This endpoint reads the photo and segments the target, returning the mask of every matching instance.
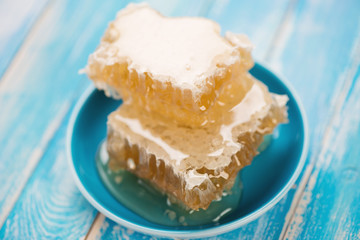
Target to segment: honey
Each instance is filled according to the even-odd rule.
[[[242,194],[242,183],[240,179],[240,173],[236,179],[233,188],[229,191],[224,192],[221,199],[212,202],[208,209],[204,210],[195,211],[178,202],[172,202],[164,192],[156,188],[149,182],[136,176],[128,171],[121,169],[114,170],[108,166],[109,157],[106,151],[106,142],[103,142],[99,148],[96,157],[96,164],[100,177],[105,185],[115,198],[125,206],[142,217],[151,222],[167,226],[174,226],[178,227],[185,226],[195,226],[207,224],[217,224],[232,213],[238,207]]]
[[[215,106],[219,98],[225,98],[223,89],[234,84],[237,99],[241,99],[251,86],[252,82],[247,77],[242,77],[253,65],[251,54],[252,44],[245,36],[228,33],[225,38],[220,35],[220,27],[215,23],[209,20],[201,18],[166,18],[150,8],[146,5],[131,5],[119,13],[115,21],[110,24],[97,50],[90,56],[85,71],[99,89],[104,89],[107,95],[125,100],[148,111],[156,112],[182,125],[195,126],[202,126],[205,121],[210,122],[208,111]],[[217,115],[213,114],[212,118]]]
[[[115,172],[126,170],[147,181],[168,196],[170,200],[193,210],[200,211],[207,209],[213,201],[221,199],[224,193],[232,188],[240,169],[250,164],[263,140],[264,136],[271,133],[277,125],[287,121],[286,103],[288,99],[285,95],[271,94],[265,85],[254,78],[248,71],[253,65],[251,54],[252,45],[246,36],[240,34],[226,33],[225,37],[220,36],[220,27],[212,21],[201,18],[168,18],[162,16],[145,4],[131,4],[119,13],[116,19],[109,26],[97,50],[90,56],[85,71],[99,89],[103,89],[108,96],[124,99],[124,103],[108,117],[107,151],[109,155],[108,168]]]
[[[250,163],[262,141],[264,135],[271,133],[277,124],[286,121],[285,106],[287,100],[286,96],[273,95],[268,92],[266,86],[255,80],[253,85],[243,99],[224,116],[224,121],[219,125],[210,125],[200,128],[193,128],[172,122],[157,114],[140,111],[129,104],[124,104],[116,111],[110,114],[108,121],[108,150],[110,157],[110,166],[114,169],[124,168],[142,178],[147,179],[159,188],[180,200],[188,207],[196,210],[200,208],[206,209],[214,199],[219,198],[224,190],[231,188],[238,171]]]

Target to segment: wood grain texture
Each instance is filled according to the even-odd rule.
[[[221,24],[223,31],[246,32],[256,44],[255,57],[261,60],[266,60],[276,69],[284,74],[298,91],[307,111],[310,124],[311,146],[307,165],[293,189],[274,208],[257,220],[239,229],[210,239],[291,239],[322,238],[355,239],[360,238],[359,184],[360,180],[359,160],[360,114],[360,55],[360,2],[355,0],[343,2],[314,0],[308,1],[286,0],[245,2],[239,1],[168,1],[152,0],[149,4],[168,15],[197,15],[210,17]],[[27,238],[79,238],[87,235],[87,239],[154,239],[149,236],[126,229],[99,214],[95,221],[96,212],[84,199],[76,189],[69,175],[65,160],[64,134],[69,112],[77,98],[88,84],[86,77],[77,75],[77,71],[85,65],[88,54],[94,50],[109,20],[113,19],[117,10],[126,5],[127,1],[75,1],[55,0],[49,4],[22,46],[0,82],[0,183],[0,239]],[[19,28],[25,34],[28,28],[23,22]]]
[[[18,0],[1,0],[0,3],[0,60],[0,78],[2,77],[6,69],[9,65],[17,51],[23,42],[26,36],[36,20],[46,5],[49,0],[30,0],[26,1]]]
[[[65,143],[66,127],[69,116],[66,116],[64,123],[51,141],[38,166],[33,173],[20,197],[4,224],[0,232],[0,239],[79,239],[85,237],[97,213],[97,212],[82,196],[75,185],[67,162],[65,150]]]
[[[341,181],[337,176],[328,176],[326,168],[312,169],[316,165],[322,165],[323,152],[333,148],[333,146],[325,144],[329,138],[328,130],[334,123],[334,117],[346,101],[347,92],[354,85],[348,76],[353,70],[354,55],[359,52],[357,47],[359,28],[359,3],[355,1],[349,1],[341,6],[334,2],[310,1],[308,2],[298,2],[293,15],[289,17],[285,27],[286,43],[276,49],[273,53],[272,61],[273,65],[282,71],[291,81],[300,94],[308,114],[311,139],[309,161],[306,171],[299,185],[304,186],[298,189],[286,218],[281,237],[289,239],[298,238],[307,238],[311,236],[323,236],[323,232],[306,234],[306,229],[315,228],[331,220],[319,215],[314,215],[307,219],[301,217],[297,218],[300,212],[307,212],[314,200],[311,195],[323,198],[323,205],[317,205],[325,212],[331,211],[331,206],[326,203],[326,196],[316,195],[315,184],[322,174],[327,175],[323,181],[336,183]],[[327,186],[327,190],[331,196],[335,185]],[[350,231],[343,231],[348,236],[355,234]],[[345,123],[340,123],[342,128],[346,128]],[[357,191],[354,186],[353,191]],[[346,222],[351,225],[354,223]]]
[[[117,9],[122,7],[125,2],[111,1],[104,3],[96,1],[77,2],[57,0],[50,4],[29,35],[0,83],[0,107],[2,114],[0,114],[0,149],[1,155],[0,176],[0,222],[1,226],[14,205],[22,190],[42,156],[47,147],[50,140],[74,101],[89,83],[86,77],[78,75],[78,70],[86,64],[88,53],[94,50],[109,20],[114,18]]]
[[[299,198],[299,202],[293,214],[287,230],[284,236],[287,239],[299,238],[303,239],[313,235],[321,236],[325,239],[333,238],[338,239],[360,239],[360,210],[359,206],[360,196],[360,172],[359,163],[360,151],[358,145],[360,141],[360,35],[358,35],[352,47],[350,62],[343,76],[343,82],[334,110],[330,123],[326,129],[317,160],[314,164],[314,168],[310,176],[303,194]]]
[[[229,31],[236,33],[243,33],[249,36],[250,40],[254,43],[255,47],[253,55],[256,60],[264,61],[267,54],[276,36],[279,26],[287,12],[291,1],[289,0],[282,0],[270,1],[258,0],[252,1],[216,0],[205,16],[217,22],[221,25],[223,34],[224,32]]]

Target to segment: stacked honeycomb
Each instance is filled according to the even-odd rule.
[[[219,25],[209,20],[200,18],[166,18],[144,4],[137,5],[131,4],[119,13],[115,21],[110,24],[98,48],[90,57],[85,71],[99,89],[104,89],[108,96],[124,98],[124,104],[109,116],[108,125],[108,151],[111,158],[110,164],[113,169],[125,168],[142,178],[147,179],[171,197],[176,199],[192,209],[207,208],[213,199],[220,198],[224,189],[231,187],[239,170],[250,163],[255,155],[264,135],[272,132],[275,127],[287,119],[286,106],[287,97],[269,93],[266,87],[251,76],[248,71],[253,65],[251,54],[252,45],[246,36],[227,33],[225,38],[221,37]]]

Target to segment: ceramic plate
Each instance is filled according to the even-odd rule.
[[[70,165],[77,185],[84,196],[94,207],[106,216],[118,223],[133,230],[153,235],[172,237],[199,237],[212,236],[233,230],[256,219],[276,204],[290,189],[299,175],[304,164],[308,148],[308,137],[306,119],[302,106],[291,86],[260,64],[256,64],[251,72],[255,77],[265,83],[269,88],[271,92],[289,95],[288,105],[289,123],[280,125],[274,133],[273,141],[265,150],[254,159],[251,165],[244,168],[241,174],[243,185],[242,197],[236,210],[220,220],[218,224],[210,224],[202,226],[174,227],[164,226],[147,221],[124,206],[113,197],[103,184],[98,174],[94,159],[99,144],[106,136],[106,127],[107,115],[118,107],[122,102],[108,98],[100,91],[91,88],[86,91],[77,104],[72,114],[68,129],[67,148]]]

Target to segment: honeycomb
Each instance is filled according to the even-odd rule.
[[[257,153],[257,149],[263,140],[264,135],[269,134],[280,123],[285,122],[287,118],[285,105],[287,100],[286,96],[272,95],[268,92],[265,86],[255,80],[253,86],[239,104],[228,113],[225,121],[221,125],[201,128],[192,128],[171,122],[156,113],[147,113],[143,111],[139,111],[130,104],[124,104],[109,116],[107,145],[110,158],[110,167],[114,169],[125,168],[138,176],[149,180],[156,186],[172,197],[181,201],[188,207],[196,210],[200,208],[206,209],[213,200],[221,197],[222,192],[226,189],[230,189],[239,170],[250,163],[253,158]],[[254,109],[251,111],[244,111],[250,108]]]
[[[123,10],[119,12],[115,20],[110,23],[96,51],[90,55],[84,71],[99,89],[103,89],[108,96],[124,99],[124,104],[108,116],[107,148],[110,158],[109,167],[113,169],[124,168],[142,178],[147,179],[173,199],[194,210],[206,209],[213,200],[221,198],[223,191],[231,188],[240,169],[251,163],[265,135],[271,133],[277,125],[287,121],[286,96],[269,93],[268,88],[247,72],[254,64],[251,55],[252,45],[246,35],[226,33],[224,38],[220,34],[220,26],[209,19],[185,17],[177,18],[164,17],[145,4],[131,4]]]
[[[232,96],[236,96],[237,103],[250,88],[252,83],[244,74],[254,65],[251,56],[252,45],[246,36],[227,33],[225,38],[220,36],[220,27],[210,20],[199,18],[166,18],[145,5],[132,5],[119,13],[115,21],[110,24],[96,51],[90,55],[85,71],[99,89],[103,89],[110,96],[123,99],[150,112],[155,112],[182,125],[195,126],[201,126],[212,121],[215,115],[209,116],[208,111],[215,106],[218,100],[226,98],[224,88],[234,85]],[[159,28],[163,30],[159,37],[154,37],[155,33]],[[143,24],[150,21],[151,25]],[[148,36],[139,38],[138,36]]]

